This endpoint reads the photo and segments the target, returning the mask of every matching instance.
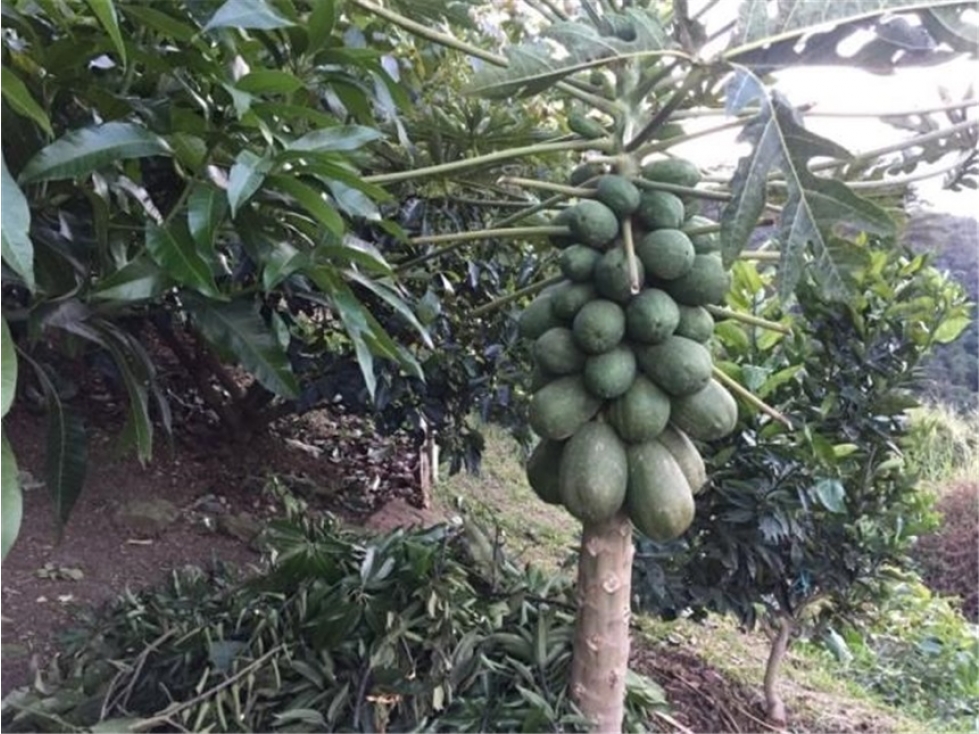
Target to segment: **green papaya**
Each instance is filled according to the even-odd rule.
[[[678,196],[668,192],[656,190],[644,190],[641,195],[640,204],[636,214],[640,222],[646,230],[651,231],[659,229],[680,229],[684,220],[685,213],[682,201]]]
[[[710,352],[701,344],[687,338],[674,335],[658,344],[648,345],[637,349],[637,360],[644,373],[661,388],[672,396],[681,396],[690,395],[703,389],[711,379],[713,364]]]
[[[648,287],[630,301],[626,309],[626,333],[629,339],[646,344],[655,344],[663,341],[673,334],[680,320],[680,311],[674,300],[663,290]]]
[[[693,306],[679,305],[679,320],[674,333],[704,344],[709,341],[713,334],[714,328],[714,319],[710,312],[702,306]]]
[[[703,441],[717,440],[731,433],[737,427],[738,413],[737,403],[726,388],[717,380],[711,379],[700,391],[680,397],[674,397],[671,401],[671,421],[679,428],[693,438]]]
[[[558,264],[565,278],[574,282],[588,282],[592,280],[596,264],[601,255],[598,251],[581,244],[575,244],[563,250],[558,259]]]
[[[636,443],[650,440],[657,437],[667,425],[670,416],[671,404],[669,396],[650,380],[640,374],[636,376],[628,390],[610,404],[607,413],[608,420],[622,440],[628,443]]]
[[[605,298],[621,303],[627,303],[633,296],[632,283],[629,271],[628,257],[623,249],[617,247],[606,252],[596,264],[594,274],[594,281],[597,292]],[[645,279],[645,271],[642,261],[637,258],[636,263],[637,279],[641,289]]]
[[[623,176],[611,174],[602,177],[599,181],[595,193],[595,198],[610,208],[621,221],[628,217],[638,209],[641,197],[640,191],[633,183]]]
[[[578,373],[584,369],[586,356],[577,346],[571,330],[565,327],[555,327],[548,330],[535,341],[532,350],[535,361],[545,372],[557,376]]]
[[[657,439],[628,447],[627,453],[628,475],[626,505],[629,516],[637,530],[656,542],[667,542],[680,536],[688,529],[694,519],[695,507],[693,494],[680,467],[667,449]]]
[[[566,442],[547,439],[542,439],[537,445],[531,454],[526,465],[526,473],[528,482],[535,493],[545,503],[557,505],[561,503],[559,484],[559,475],[561,459]]]
[[[563,323],[570,323],[577,313],[583,306],[597,297],[597,293],[592,283],[579,283],[563,282],[554,290],[552,298],[552,315]]]
[[[563,323],[554,313],[552,300],[554,295],[554,291],[548,291],[537,296],[523,311],[518,318],[518,331],[521,337],[528,339],[536,339],[548,330]]]
[[[637,365],[635,355],[631,348],[622,343],[602,354],[589,356],[584,364],[583,377],[586,388],[595,396],[605,399],[615,398],[627,391],[635,379],[637,372]]]
[[[609,520],[622,508],[625,498],[628,479],[628,463],[625,448],[611,427],[602,422],[587,422],[568,441],[562,456],[559,474],[559,489],[562,503],[573,516],[585,523],[600,523]]]
[[[720,251],[720,239],[719,232],[697,232],[697,230],[716,226],[716,222],[708,217],[697,215],[689,216],[688,210],[688,217],[682,228],[687,233],[697,254],[707,254]]]
[[[731,275],[723,266],[720,256],[715,254],[704,255],[700,254],[695,256],[693,265],[687,273],[673,280],[663,282],[662,287],[680,304],[692,306],[701,306],[722,303],[731,286]]]
[[[571,185],[577,187],[583,186],[593,179],[604,174],[606,169],[602,164],[595,162],[587,162],[577,165],[571,172],[569,179]]]
[[[586,388],[580,374],[558,378],[547,384],[535,393],[531,398],[528,415],[528,421],[532,429],[541,437],[556,440],[567,439],[596,414],[602,405],[602,400],[591,395]]]
[[[658,229],[646,234],[636,248],[637,255],[643,264],[647,274],[662,280],[673,280],[687,273],[693,266],[696,254],[692,242],[682,231],[671,229]]]
[[[703,458],[691,440],[684,432],[672,425],[668,425],[656,439],[667,449],[676,461],[685,477],[694,495],[698,494],[707,484],[707,472]]]
[[[619,221],[617,215],[607,206],[598,200],[583,199],[569,209],[571,213],[567,222],[572,234],[576,241],[597,249],[603,249],[613,241],[619,232]]]
[[[697,166],[691,162],[683,159],[675,158],[657,160],[643,165],[641,169],[641,175],[648,180],[692,188],[696,186],[701,180],[701,174]]]
[[[621,341],[625,331],[625,315],[623,309],[616,303],[603,299],[596,299],[585,304],[579,311],[573,321],[572,330],[575,340],[580,349],[587,354],[599,354],[609,351]]]

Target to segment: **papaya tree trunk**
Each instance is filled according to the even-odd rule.
[[[787,715],[783,699],[778,691],[778,674],[780,665],[788,649],[793,629],[792,619],[786,615],[779,615],[777,623],[777,633],[772,643],[766,667],[764,679],[764,691],[767,718],[772,725],[780,728],[785,726],[787,722]]]
[[[574,701],[599,732],[621,732],[624,713],[625,687],[630,645],[629,637],[631,578],[633,554],[632,525],[624,513],[619,513],[606,523],[583,525],[577,590],[578,607],[571,676],[571,690]]]

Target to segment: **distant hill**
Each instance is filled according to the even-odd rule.
[[[979,302],[979,223],[976,219],[933,212],[913,212],[905,234],[905,241],[917,252],[933,253],[935,266],[947,272],[964,287],[973,303]],[[926,364],[923,388],[927,396],[965,410],[979,407],[979,320],[974,320],[973,324],[955,343],[939,347]]]

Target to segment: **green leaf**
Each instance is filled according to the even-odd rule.
[[[349,280],[359,284],[371,291],[390,306],[416,330],[425,345],[430,348],[434,348],[431,338],[427,330],[418,320],[410,308],[395,289],[384,282],[368,278],[353,270],[346,270],[343,274]]]
[[[153,375],[153,366],[145,362],[143,350],[135,345],[133,338],[109,322],[101,322],[97,325],[105,347],[110,353],[121,376],[129,398],[129,409],[124,432],[132,437],[139,461],[144,465],[152,459],[153,437],[153,428],[149,413],[149,392],[148,387]]]
[[[214,14],[203,29],[205,32],[218,28],[248,29],[255,30],[270,30],[294,26],[293,22],[279,14],[266,0],[227,0]]]
[[[0,417],[7,414],[13,402],[16,391],[18,366],[15,347],[6,319],[0,319]]]
[[[246,369],[252,373],[261,384],[274,393],[285,398],[295,398],[298,393],[298,384],[292,371],[286,354],[278,344],[273,333],[248,301],[240,300],[224,303],[210,301],[190,296],[187,300],[187,306],[195,324],[206,339],[225,352],[234,355]]]
[[[121,8],[123,13],[136,19],[141,26],[145,26],[173,39],[188,44],[192,42],[197,34],[197,30],[192,26],[158,9],[151,7],[126,3]],[[172,8],[179,7],[172,4]],[[163,7],[167,5],[159,4]]]
[[[0,559],[5,558],[18,536],[22,518],[23,504],[15,455],[5,435],[0,430],[0,537]]]
[[[54,135],[48,115],[35,100],[22,80],[10,69],[3,65],[0,69],[0,89],[4,98],[15,112],[35,121],[50,137]]]
[[[170,151],[164,140],[140,125],[123,122],[109,122],[103,124],[75,130],[58,139],[40,151],[27,163],[20,177],[21,183],[27,183],[84,176],[102,167],[122,160],[161,155],[169,155]]]
[[[115,6],[113,0],[86,0],[87,4],[96,16],[108,35],[116,49],[124,67],[127,63],[126,49],[119,26]]]
[[[376,203],[363,192],[344,183],[337,181],[326,180],[326,184],[338,206],[350,216],[363,218],[369,221],[378,221],[382,218]]]
[[[814,486],[813,490],[819,502],[828,510],[833,513],[842,514],[846,512],[845,497],[845,490],[841,482],[836,479],[826,478],[818,481]]]
[[[91,294],[94,299],[127,303],[156,299],[171,285],[171,281],[154,261],[145,255],[141,255],[98,282],[97,287]]]
[[[350,151],[355,150],[370,142],[383,138],[384,134],[375,128],[358,125],[338,125],[331,127],[313,131],[293,141],[286,146],[286,150],[305,152]]]
[[[240,78],[235,85],[238,89],[251,94],[288,94],[303,88],[304,84],[302,80],[290,73],[278,70],[265,69],[249,73]]]
[[[188,224],[191,235],[195,242],[207,251],[213,250],[215,236],[223,221],[228,208],[228,202],[225,193],[215,187],[204,184],[196,184],[188,199]]]
[[[506,48],[507,67],[487,67],[476,74],[468,93],[493,99],[536,94],[549,88],[570,74],[595,67],[609,64],[621,59],[659,56],[670,44],[668,35],[652,12],[629,8],[624,13],[636,32],[634,40],[626,41],[614,36],[602,36],[593,25],[582,22],[561,22],[550,25],[545,33],[549,42],[535,41]]]
[[[174,220],[165,228],[152,224],[147,224],[146,237],[147,249],[155,261],[177,282],[193,288],[201,293],[212,297],[218,295],[218,289],[209,266],[197,251],[196,244],[181,220]]]
[[[308,47],[308,52],[314,52],[324,45],[330,38],[336,21],[336,9],[334,0],[322,0],[314,5],[307,19],[306,27],[309,40]]]
[[[272,165],[271,160],[265,157],[260,157],[248,150],[242,150],[230,171],[227,195],[233,219],[235,217],[240,207],[259,189]]]
[[[941,322],[934,333],[934,340],[939,343],[946,344],[955,341],[961,334],[964,330],[975,323],[973,319],[967,316],[962,316],[947,319]]]
[[[809,268],[829,298],[844,299],[848,292],[844,276],[844,264],[835,261],[830,245],[832,230],[841,224],[882,235],[892,235],[895,229],[894,223],[882,209],[855,194],[841,182],[817,177],[808,170],[808,159],[818,156],[847,159],[850,154],[838,145],[808,131],[798,122],[794,109],[777,94],[769,98],[754,75],[743,69],[738,71],[728,89],[728,108],[734,112],[758,98],[762,109],[745,127],[738,139],[752,143],[751,153],[741,159],[732,179],[732,198],[721,215],[722,254],[727,265],[733,264],[748,241],[764,208],[769,174],[774,167],[782,170],[787,188],[787,198],[780,216],[777,240],[781,249],[778,286],[780,297],[789,301],[806,265],[806,253],[811,252],[813,261]]]
[[[324,193],[292,177],[284,175],[275,175],[268,178],[271,186],[292,197],[318,221],[330,231],[339,236],[343,234],[344,228],[343,220],[335,209],[327,201]]]
[[[4,159],[2,159],[2,170],[0,170],[0,195],[3,203],[0,212],[0,244],[3,261],[24,280],[26,287],[33,292],[36,287],[34,271],[34,258],[33,245],[29,236],[31,214],[27,200],[22,191],[9,173]]]

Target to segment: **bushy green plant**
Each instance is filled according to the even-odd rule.
[[[861,624],[846,627],[841,635],[833,636],[829,646],[843,674],[873,691],[895,706],[913,709],[925,717],[944,720],[971,728],[979,711],[979,628],[967,622],[956,608],[946,599],[933,593],[913,576],[888,585],[888,593],[881,603],[867,609]]]
[[[923,480],[933,483],[949,482],[959,478],[966,479],[979,477],[979,411],[959,412],[949,406],[940,404],[929,404],[910,411],[910,424],[905,446],[908,461]]]
[[[304,507],[293,504],[294,517],[276,523],[268,533],[270,569],[243,582],[226,568],[178,571],[164,587],[126,594],[65,640],[62,655],[40,686],[7,697],[3,714],[4,729],[77,731],[90,726],[233,731],[587,731],[587,726],[568,696],[574,602],[570,579],[531,568],[517,569],[476,525],[438,526],[425,531],[398,531],[376,538],[353,534],[328,519],[301,517]],[[627,730],[641,730],[650,707],[663,705],[662,691],[648,679],[629,674]]]

